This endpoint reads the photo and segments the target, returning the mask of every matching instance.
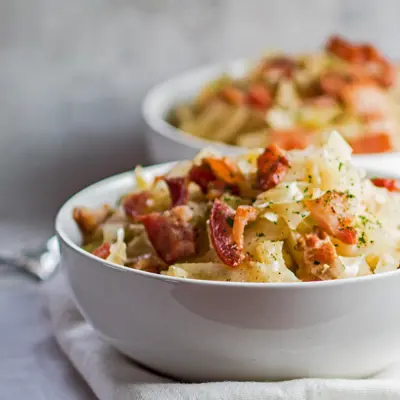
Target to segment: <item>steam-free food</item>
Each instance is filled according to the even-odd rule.
[[[398,82],[398,68],[372,45],[351,43],[338,36],[333,36],[328,41],[322,52],[296,56],[277,52],[266,56],[245,76],[238,78],[224,75],[206,85],[195,99],[179,105],[170,113],[169,120],[174,126],[185,132],[201,138],[251,148],[264,147],[273,143],[286,150],[303,149],[311,144],[321,144],[321,133],[335,129],[346,139],[356,153],[378,153],[400,150],[400,94]]]
[[[375,177],[371,179],[351,164],[351,148],[337,132],[326,135],[320,147],[311,146],[306,149],[287,151],[273,144],[263,149],[253,149],[246,154],[234,157],[224,157],[210,149],[203,150],[191,161],[180,162],[162,176],[151,177],[140,166],[135,169],[136,185],[114,205],[105,205],[95,209],[80,207],[74,209],[73,216],[82,233],[84,249],[102,259],[134,269],[181,278],[238,282],[283,282],[320,281],[363,276],[397,270],[399,266],[400,252],[400,187],[396,180]]]

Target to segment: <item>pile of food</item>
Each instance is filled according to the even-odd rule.
[[[180,105],[170,113],[169,122],[183,131],[202,138],[250,148],[263,147],[274,143],[286,150],[306,148],[309,144],[318,144],[321,139],[319,133],[335,129],[350,143],[355,153],[375,153],[399,150],[400,103],[397,68],[376,49],[368,44],[351,44],[338,36],[330,38],[323,51],[316,54],[292,56],[285,54],[267,55],[247,76],[237,79],[225,75],[208,84],[192,103]]]
[[[399,267],[400,253],[400,187],[395,180],[377,178],[372,180],[350,163],[351,149],[339,134],[335,132],[327,137],[322,146],[287,152],[275,145],[251,151],[247,154],[233,158],[222,157],[211,150],[202,150],[194,160],[179,163],[166,174],[149,180],[139,166],[135,170],[137,186],[123,197],[115,208],[105,205],[96,209],[74,208],[73,216],[83,235],[84,249],[107,261],[144,271],[178,277],[211,280],[250,282],[275,282],[318,281],[360,276],[395,270]]]

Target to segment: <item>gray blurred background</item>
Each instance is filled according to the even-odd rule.
[[[18,246],[28,240],[40,240],[52,231],[52,220],[59,205],[71,194],[86,185],[103,177],[132,168],[135,164],[148,162],[143,147],[144,129],[140,114],[141,100],[150,86],[172,75],[201,64],[244,56],[254,56],[271,47],[294,51],[316,49],[332,32],[339,32],[353,39],[372,41],[391,57],[400,59],[400,2],[395,0],[179,0],[0,0],[0,237],[13,238],[12,243],[1,241],[0,246]]]

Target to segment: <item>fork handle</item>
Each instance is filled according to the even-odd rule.
[[[28,258],[21,255],[15,256],[9,256],[1,253],[0,258],[0,264],[5,264],[20,268],[28,272],[37,278],[40,278],[38,274],[41,266],[39,262]]]

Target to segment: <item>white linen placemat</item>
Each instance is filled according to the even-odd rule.
[[[91,327],[83,318],[77,309],[71,297],[63,276],[59,274],[50,282],[46,283],[49,302],[49,310],[54,329],[55,336],[62,349],[90,386],[100,400],[181,400],[204,399],[229,400],[326,400],[351,400],[355,399],[372,400],[400,399],[400,363],[393,366],[366,380],[310,379],[302,379],[280,382],[229,382],[190,384],[176,382],[145,369],[119,353],[102,341]]]

